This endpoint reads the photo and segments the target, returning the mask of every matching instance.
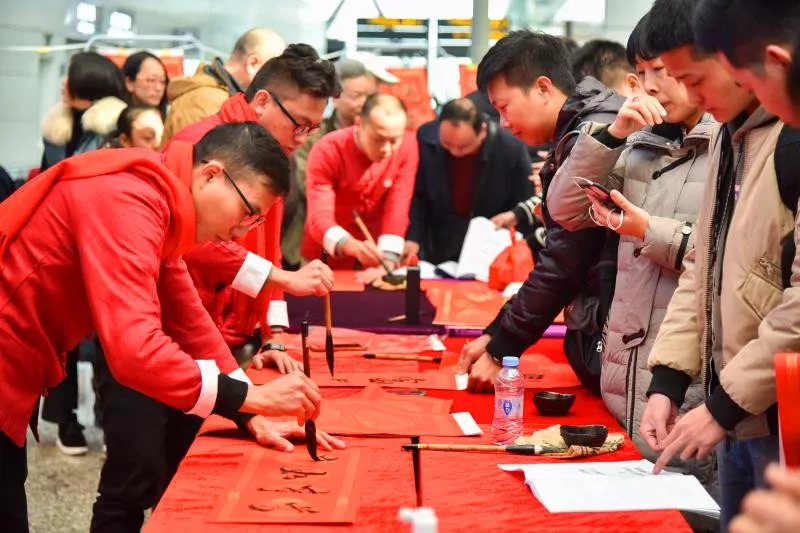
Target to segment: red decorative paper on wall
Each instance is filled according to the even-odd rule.
[[[163,63],[169,79],[173,79],[184,76],[184,55],[168,55],[156,54]],[[111,59],[121,70],[129,54],[124,51],[115,53],[102,51],[101,54]],[[130,53],[137,51],[132,49]]]
[[[477,66],[473,65],[459,65],[459,79],[461,92],[461,96],[463,97],[477,90],[477,84],[476,80],[477,76]]]
[[[211,522],[234,523],[282,523],[287,524],[316,523],[345,524],[354,522],[360,499],[360,488],[364,483],[358,483],[365,473],[365,465],[362,459],[363,450],[356,449],[321,453],[322,461],[316,462],[303,452],[290,454],[258,447],[244,456],[231,487],[221,495],[214,510]]]
[[[381,92],[392,94],[400,99],[406,106],[408,113],[408,129],[416,131],[419,126],[435,118],[435,114],[431,106],[431,98],[428,89],[428,78],[426,68],[422,67],[414,68],[391,68],[387,70],[399,78],[399,82],[391,85],[381,84]]]
[[[526,381],[526,388],[543,389],[568,388],[582,386],[569,364],[555,362],[545,355],[539,354],[525,354],[521,357],[519,369]],[[453,352],[446,352],[443,357],[440,366],[440,372],[447,375],[452,375],[461,355]]]

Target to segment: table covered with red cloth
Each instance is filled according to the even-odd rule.
[[[400,449],[406,438],[345,438],[348,447],[365,450],[367,463],[366,476],[361,480],[363,491],[355,523],[351,525],[270,525],[209,523],[213,509],[220,494],[227,490],[246,451],[258,445],[251,440],[200,434],[193,444],[166,493],[144,528],[145,533],[206,532],[234,533],[264,531],[304,531],[409,532],[409,525],[397,521],[398,508],[416,505],[411,455]],[[499,471],[498,463],[556,462],[553,458],[490,454],[444,452],[422,452],[423,503],[436,511],[440,532],[494,533],[498,531],[573,532],[660,532],[679,533],[692,531],[678,511],[652,511],[600,513],[549,513],[532,495],[521,474]],[[526,390],[524,413],[526,434],[557,423],[584,424],[600,423],[609,426],[611,432],[621,432],[620,427],[598,399],[582,388],[571,388],[577,397],[571,412],[563,418],[541,417],[534,409],[531,397],[535,390]],[[493,405],[492,396],[450,391],[428,391],[427,395],[454,399],[452,412],[468,410],[487,433],[483,438],[422,438],[422,442],[488,442]],[[623,447],[615,453],[593,457],[589,461],[621,461],[641,458],[630,440],[626,439]],[[544,339],[530,350],[564,361],[560,339]],[[324,399],[354,394],[353,389],[323,389]],[[464,339],[446,339],[447,349],[459,351]],[[358,364],[342,362],[341,371],[353,371]],[[324,364],[322,354],[316,354],[313,364]],[[293,453],[306,453],[304,446],[298,443]],[[433,369],[434,364],[420,364],[420,370]],[[392,365],[392,361],[374,361],[381,365]]]

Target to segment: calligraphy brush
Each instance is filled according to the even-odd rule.
[[[564,450],[548,446],[534,445],[483,445],[461,444],[423,444],[413,443],[402,445],[403,450],[414,452],[418,450],[439,451],[479,452],[498,453],[508,453],[520,455],[540,455],[550,453],[559,453]]]
[[[412,458],[414,473],[416,497],[416,501],[417,507],[422,507],[422,485],[421,480],[420,457],[420,436],[411,436],[411,445],[404,445],[404,449],[408,446],[413,447],[412,452]]]
[[[377,257],[381,265],[386,272],[386,274],[383,279],[388,283],[394,285],[400,285],[405,280],[405,276],[400,275],[396,275],[389,269],[387,264],[379,254]],[[357,211],[354,210],[352,214],[355,222],[369,243],[372,244],[377,250],[377,244],[370,232]]]
[[[320,460],[317,453],[316,429],[314,420],[305,420],[305,428],[306,446],[310,456],[316,461]],[[301,324],[302,351],[303,359],[303,370],[306,377],[310,378],[310,355],[308,343],[309,329],[309,323],[305,319]]]
[[[331,293],[329,292],[324,297],[324,315],[326,331],[326,341],[325,346],[326,356],[326,360],[331,376],[334,377],[334,344],[332,336],[332,320],[331,297]],[[323,249],[321,253],[321,259],[324,264],[328,266],[328,255],[327,251]]]
[[[366,359],[396,360],[406,360],[422,362],[426,362],[441,363],[442,358],[437,356],[428,356],[412,354],[400,354],[378,353],[364,353],[363,356]]]

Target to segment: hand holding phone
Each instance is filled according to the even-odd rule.
[[[620,212],[620,208],[612,201],[610,192],[607,188],[600,184],[582,177],[574,177],[573,179],[578,187],[585,191],[587,195],[600,203],[609,210]]]

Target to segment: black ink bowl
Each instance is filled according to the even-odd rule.
[[[575,394],[565,394],[553,392],[539,392],[534,395],[533,401],[540,414],[546,416],[562,416],[568,413],[576,398]]]
[[[608,428],[603,425],[588,425],[582,426],[562,425],[560,429],[560,433],[567,446],[573,445],[591,447],[601,447],[605,442],[608,435]]]
[[[398,274],[385,274],[382,278],[383,281],[391,285],[401,285],[406,279],[406,277],[403,273],[402,275]]]

